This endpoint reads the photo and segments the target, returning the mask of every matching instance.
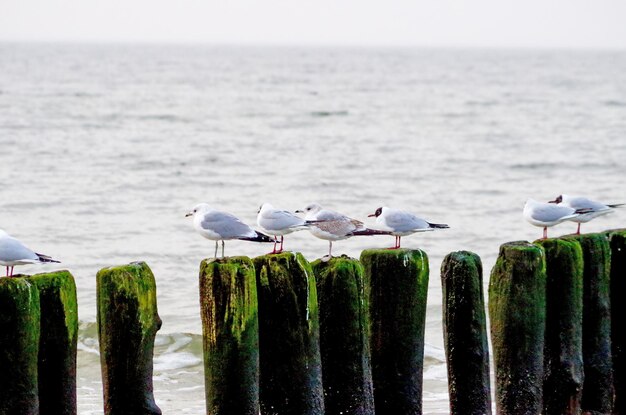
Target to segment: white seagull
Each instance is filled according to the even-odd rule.
[[[37,253],[26,247],[23,243],[7,234],[5,231],[0,229],[0,265],[6,266],[6,277],[13,276],[13,270],[15,265],[21,265],[39,263],[59,263],[59,261],[53,259],[49,256]]]
[[[257,220],[257,225],[269,234],[274,235],[274,248],[271,254],[283,252],[283,247],[284,235],[300,230],[306,229],[310,223],[290,211],[275,209],[270,203],[263,203],[258,211]],[[278,240],[277,236],[280,236],[280,246],[277,251],[276,247]]]
[[[580,234],[580,229],[581,223],[585,223],[597,217],[613,212],[613,209],[624,205],[623,203],[617,204],[605,204],[583,197],[574,197],[563,194],[549,202],[563,206],[567,206],[576,210],[585,209],[589,209],[588,213],[582,214],[568,220],[579,223],[576,234]]]
[[[543,239],[547,239],[547,228],[568,220],[575,218],[580,215],[589,211],[586,209],[577,210],[568,206],[558,205],[560,204],[543,203],[529,198],[524,206],[523,215],[526,220],[534,226],[543,227]]]
[[[367,217],[376,217],[376,223],[379,224],[382,230],[389,231],[391,235],[395,235],[395,245],[391,249],[399,249],[401,237],[417,232],[421,232],[432,231],[436,229],[444,229],[450,227],[446,224],[437,224],[428,222],[425,220],[416,216],[409,212],[386,207],[380,207],[372,214]]]
[[[329,241],[329,251],[328,256],[332,258],[332,241],[342,240],[353,236],[370,235],[389,235],[391,232],[370,229],[365,227],[364,223],[348,217],[340,213],[330,210],[324,209],[317,203],[312,203],[302,210],[297,210],[296,213],[306,213],[305,219],[311,224],[308,227],[309,231],[316,237]]]
[[[192,211],[186,214],[186,217],[193,216],[193,224],[196,231],[206,238],[215,241],[215,252],[214,257],[217,259],[218,241],[222,241],[222,257],[224,257],[224,241],[236,239],[258,242],[273,242],[273,239],[269,236],[256,231],[236,217],[231,214],[213,209],[207,203],[202,203],[195,206]]]

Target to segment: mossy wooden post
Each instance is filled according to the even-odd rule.
[[[611,413],[613,404],[613,380],[611,344],[610,273],[611,250],[607,235],[598,233],[572,236],[566,238],[578,241],[582,247],[584,267],[583,279],[584,283],[583,292],[583,345],[584,377],[582,404],[583,413],[587,412],[596,415]]]
[[[325,408],[326,415],[374,415],[374,403],[370,355],[369,298],[369,281],[364,280],[363,268],[357,260],[345,257],[335,257],[327,261],[317,260],[312,265],[317,281],[320,321],[320,344],[322,361]]]
[[[258,309],[255,270],[251,260],[247,257],[232,257],[223,259],[203,260],[200,267],[200,302],[203,331],[203,339],[205,378],[205,389],[207,414],[216,415],[238,414],[243,415],[259,415],[259,378]]]
[[[403,249],[394,250],[379,249],[362,251],[361,257],[366,279],[370,281],[371,287],[370,301],[372,370],[376,413],[382,413],[413,415],[422,413],[422,391],[425,319],[429,272],[428,257],[423,251]]]
[[[615,399],[614,404],[613,413],[617,415],[626,415],[626,329],[623,320],[626,315],[626,301],[622,298],[626,290],[626,229],[610,231],[611,259],[610,285],[611,297],[611,334]]]
[[[28,278],[39,290],[41,316],[38,375],[40,410],[40,415],[73,415],[77,414],[76,389],[76,364],[78,324],[76,288],[73,276],[67,270],[50,273],[38,274]]]
[[[544,248],[546,259],[546,326],[544,354],[544,381],[543,386],[544,414],[551,415],[580,414],[583,381],[584,377],[582,340],[583,330],[582,322],[583,316],[583,257],[580,245],[575,241],[559,239],[548,239],[535,242]]]
[[[303,415],[324,414],[321,359],[319,345],[319,317],[315,279],[311,266],[301,254],[285,253],[276,255],[267,255],[258,257],[253,260],[256,272],[259,314],[260,392],[260,400],[261,412],[265,415]]]
[[[40,313],[39,294],[37,288],[26,278],[16,276],[12,278],[0,277],[0,415],[39,415],[38,380],[38,359],[40,328]]]
[[[527,242],[512,242],[501,245],[498,258],[491,274],[489,289],[489,310],[496,379],[496,410],[499,415],[533,415],[542,413],[542,388],[544,372],[544,347],[546,300],[546,270],[544,250],[540,247]]]
[[[157,311],[155,279],[149,267],[143,261],[127,265],[101,269],[97,275],[97,314],[104,399],[104,415],[145,415],[162,414],[155,402],[153,394],[153,352],[155,336],[162,324]]]
[[[450,414],[455,415],[474,415],[491,414],[491,407],[488,341],[482,278],[482,263],[478,255],[466,251],[452,252],[444,258],[441,268],[441,276],[443,295],[443,330],[448,372],[448,385],[450,400]]]

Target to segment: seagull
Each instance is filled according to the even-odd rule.
[[[391,232],[370,229],[366,228],[362,222],[348,217],[340,213],[331,210],[323,209],[318,203],[312,203],[302,210],[297,210],[296,213],[305,213],[305,220],[310,221],[309,231],[316,237],[329,241],[329,249],[328,258],[332,257],[332,241],[342,240],[353,236],[370,235],[389,235]]]
[[[547,239],[547,227],[551,227],[564,221],[572,219],[590,211],[587,209],[580,209],[578,210],[570,207],[557,204],[543,203],[529,198],[524,206],[523,215],[526,220],[534,226],[543,227],[543,239]]]
[[[383,230],[388,231],[395,236],[395,245],[391,249],[399,249],[401,237],[417,232],[421,232],[432,231],[436,229],[444,229],[450,227],[446,224],[440,224],[430,223],[423,219],[416,216],[409,212],[386,207],[380,207],[372,214],[367,217],[376,217],[376,223],[380,225]]]
[[[37,253],[28,248],[20,241],[8,235],[5,231],[0,229],[0,265],[6,266],[6,276],[8,277],[13,276],[13,270],[15,265],[21,265],[39,263],[59,263],[59,261],[53,259],[49,256]]]
[[[268,233],[274,235],[274,248],[272,254],[283,252],[283,245],[284,235],[300,230],[306,229],[310,223],[295,214],[285,210],[275,209],[270,203],[263,203],[258,210],[257,221],[258,226]],[[278,250],[276,248],[279,234],[280,236],[280,246]]]
[[[256,231],[236,217],[231,214],[213,209],[207,203],[202,203],[195,206],[192,211],[186,214],[186,217],[193,216],[193,224],[195,229],[205,238],[215,241],[215,252],[214,257],[217,259],[218,241],[222,241],[222,259],[224,256],[224,241],[235,239],[257,242],[273,242],[273,239],[269,236]]]
[[[582,214],[568,220],[579,223],[576,234],[579,235],[581,223],[585,223],[597,217],[613,212],[613,209],[624,205],[623,203],[617,204],[605,204],[582,197],[575,197],[562,194],[554,200],[547,202],[563,206],[567,206],[574,209],[589,209],[589,213]]]

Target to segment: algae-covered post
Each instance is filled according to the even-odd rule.
[[[326,261],[317,260],[312,265],[317,280],[320,321],[320,345],[322,361],[325,408],[327,415],[339,414],[374,415],[374,405],[369,342],[370,338],[369,305],[369,281],[364,280],[363,268],[357,260],[344,257],[336,257]]]
[[[546,259],[546,325],[544,355],[544,382],[543,386],[544,414],[548,415],[579,414],[581,406],[582,388],[584,378],[582,341],[583,329],[582,323],[583,315],[583,259],[581,247],[576,241],[557,239],[548,239],[535,242],[544,248]]]
[[[0,278],[0,415],[39,415],[38,380],[38,358],[40,331],[40,313],[39,294],[37,288],[26,278],[16,276],[12,278]]]
[[[443,295],[443,329],[448,371],[448,386],[450,398],[450,414],[455,415],[474,415],[491,414],[491,405],[489,367],[489,355],[482,278],[482,263],[478,255],[465,251],[451,253],[444,258],[441,269],[441,276]]]
[[[205,378],[205,389],[207,414],[216,415],[227,415],[231,414],[252,415],[259,415],[259,369],[258,336],[258,309],[255,270],[251,260],[246,257],[232,257],[223,259],[203,260],[200,267],[200,304],[203,329],[203,339]]]
[[[388,250],[378,249],[362,251],[361,260],[364,267],[365,277],[371,284],[370,302],[372,371],[376,412],[394,414],[422,414],[422,388],[425,318],[429,271],[427,255],[423,251],[406,249]]]
[[[253,260],[256,272],[259,316],[260,390],[260,405],[262,414],[301,415],[324,414],[321,361],[319,346],[319,319],[315,278],[311,266],[301,254],[283,253],[284,254],[259,256]]]
[[[145,415],[162,414],[154,400],[152,375],[153,371],[153,352],[155,336],[162,324],[157,312],[155,279],[149,267],[143,261],[123,266],[101,269],[97,275],[97,318],[99,337],[104,399],[104,415]]]
[[[610,414],[613,406],[613,387],[611,341],[610,294],[610,271],[611,251],[609,242],[606,234],[585,234],[565,238],[578,241],[582,247],[584,268],[583,275],[583,349],[584,377],[582,403],[582,411],[597,414]]]
[[[496,403],[497,413],[502,415],[539,414],[542,410],[542,388],[544,371],[543,356],[545,328],[546,272],[544,251],[541,247],[527,242],[511,242],[501,245],[498,258],[491,274],[489,289],[489,310],[496,379]]]
[[[67,270],[50,273],[38,274],[28,278],[37,288],[39,292],[41,315],[38,376],[40,409],[40,415],[72,415],[77,413],[76,390],[76,364],[78,324],[76,288],[73,276]]]
[[[613,364],[614,386],[614,395],[615,399],[614,404],[613,413],[617,415],[626,415],[626,328],[622,320],[626,314],[626,302],[622,297],[626,291],[626,229],[609,231],[611,250],[611,270],[610,274],[611,308],[611,337]]]

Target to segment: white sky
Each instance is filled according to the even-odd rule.
[[[46,0],[0,0],[0,41],[155,42],[191,42],[214,43],[354,45],[518,47],[609,48],[626,49],[626,0],[316,0]]]

